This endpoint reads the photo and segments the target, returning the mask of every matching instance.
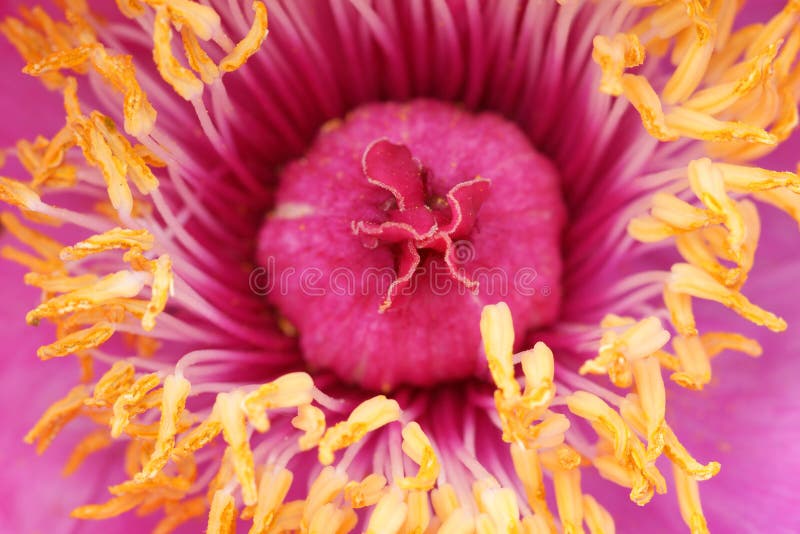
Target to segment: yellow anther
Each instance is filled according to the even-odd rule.
[[[517,534],[521,532],[521,525],[519,519],[519,508],[515,491],[509,488],[487,488],[481,492],[479,497],[482,507],[490,517],[498,533]]]
[[[781,187],[785,187],[796,193],[800,193],[800,180],[795,172],[785,172],[773,171],[756,167],[723,163],[714,163],[715,167],[720,171],[727,187],[734,191],[741,192],[749,192],[769,190]]]
[[[584,518],[591,534],[614,534],[615,530],[615,524],[612,515],[603,507],[597,502],[595,498],[587,494],[583,494],[583,504]]]
[[[431,492],[431,502],[437,518],[444,522],[457,510],[459,510],[461,506],[453,486],[449,484],[443,484]]]
[[[222,490],[218,490],[214,494],[210,507],[206,532],[209,534],[235,534],[236,530],[237,514],[235,500],[231,494]]]
[[[575,534],[583,532],[582,524],[583,522],[583,502],[581,488],[581,483],[580,470],[576,468],[567,470],[561,469],[556,469],[553,474],[553,479],[557,506],[562,525],[564,534]]]
[[[372,513],[364,534],[397,534],[400,530],[405,522],[408,511],[408,506],[403,497],[403,492],[394,487],[379,500]]]
[[[136,18],[144,14],[145,10],[144,6],[140,0],[116,0],[117,7],[123,15],[129,18]]]
[[[689,477],[677,466],[673,466],[673,472],[681,515],[684,521],[689,528],[692,534],[706,534],[709,532],[702,509],[697,481]]]
[[[273,381],[261,386],[244,397],[244,410],[251,425],[260,432],[266,432],[269,428],[269,420],[266,413],[267,409],[296,407],[311,404],[314,384],[312,378],[305,372],[296,372],[284,375]]]
[[[684,107],[696,111],[711,114],[719,113],[733,106],[743,98],[747,96],[761,83],[768,78],[771,68],[771,62],[775,59],[780,43],[776,42],[771,45],[760,55],[741,64],[744,70],[737,80],[724,82],[698,92],[685,102]]]
[[[44,452],[58,433],[65,425],[78,416],[84,404],[89,395],[85,386],[80,385],[71,389],[69,393],[62,399],[52,404],[45,412],[36,424],[24,437],[24,441],[29,444],[36,443],[36,450],[39,455]]]
[[[114,326],[108,323],[102,322],[89,327],[69,334],[50,344],[41,346],[37,350],[37,356],[43,360],[66,356],[77,352],[95,348],[101,345],[111,338],[115,330]]]
[[[153,278],[151,286],[151,296],[144,314],[141,320],[142,328],[146,331],[151,331],[155,326],[155,319],[165,308],[169,297],[173,292],[173,280],[172,265],[170,257],[164,254],[155,261],[155,266],[152,274]]]
[[[632,219],[629,223],[627,229],[628,234],[633,238],[639,241],[647,243],[662,241],[676,234],[676,230],[668,224],[651,216],[643,216]]]
[[[87,287],[97,282],[97,276],[93,274],[87,274],[72,277],[56,273],[45,273],[30,272],[25,274],[24,278],[25,284],[37,287],[48,293],[63,293],[73,291]]]
[[[592,423],[598,431],[614,443],[614,456],[621,461],[627,457],[630,438],[630,433],[621,416],[597,396],[585,391],[578,391],[566,399],[569,410],[576,415]]]
[[[204,50],[198,41],[194,33],[187,27],[183,27],[181,31],[182,40],[187,59],[192,69],[200,75],[200,77],[205,84],[213,84],[220,76],[220,72],[217,66]]]
[[[679,133],[668,124],[658,96],[645,76],[626,74],[621,79],[624,95],[631,103],[640,115],[644,127],[650,135],[661,141],[670,141],[678,139]]]
[[[725,350],[734,350],[755,357],[761,356],[764,351],[756,339],[749,338],[737,333],[715,332],[709,332],[701,335],[701,342],[705,351],[709,358],[712,358]]]
[[[647,453],[649,459],[655,459],[660,455],[664,445],[663,427],[665,423],[666,405],[666,394],[660,364],[656,357],[652,356],[637,360],[633,364],[633,370],[637,392],[638,392],[646,421],[646,433],[648,442]]]
[[[662,326],[660,320],[654,317],[648,317],[627,328],[623,333],[619,334],[613,330],[607,330],[603,336],[597,357],[584,363],[578,371],[582,374],[608,374],[612,382],[619,387],[629,387],[632,380],[631,363],[636,360],[656,353],[668,342],[670,335]]]
[[[361,439],[368,433],[399,419],[400,415],[400,408],[396,401],[387,399],[383,394],[364,401],[355,408],[347,419],[327,429],[319,444],[318,451],[319,462],[326,466],[332,463],[334,459],[334,452],[352,445]]]
[[[304,431],[304,435],[297,440],[301,451],[309,450],[317,445],[325,432],[325,415],[322,410],[309,404],[298,407],[298,415],[292,419],[291,424],[296,428]]]
[[[716,28],[713,24],[699,23],[694,27],[694,39],[678,65],[672,76],[665,86],[663,92],[664,101],[669,104],[673,104],[686,100],[702,81],[714,49],[716,34]]]
[[[236,476],[241,487],[243,501],[246,506],[251,506],[257,502],[257,492],[253,454],[249,444],[249,437],[247,432],[245,414],[242,408],[243,397],[239,391],[231,393],[218,393],[214,409],[217,413],[222,424],[223,435],[231,453],[231,458]]]
[[[723,175],[707,157],[689,162],[688,171],[689,183],[694,193],[715,217],[723,221],[729,232],[728,237],[729,252],[736,260],[740,259],[742,246],[745,238],[745,231],[744,220],[735,203],[726,193],[724,184]]]
[[[466,510],[460,508],[453,511],[446,520],[444,520],[438,531],[438,534],[473,534],[475,531],[475,521]]]
[[[23,183],[12,179],[0,176],[0,201],[27,211],[38,212],[44,211],[46,206],[35,191]]]
[[[756,324],[765,326],[771,330],[778,332],[786,330],[786,324],[784,320],[768,312],[753,304],[739,292],[726,287],[714,279],[711,275],[692,265],[683,263],[679,263],[672,266],[669,284],[669,289],[674,292],[687,294],[693,297],[716,301],[730,308],[745,318]]]
[[[220,421],[216,419],[214,413],[212,416],[201,423],[179,440],[172,454],[177,457],[185,457],[208,444],[218,435],[222,432],[222,425]]]
[[[556,530],[554,526],[549,525],[545,518],[537,514],[535,515],[528,515],[524,516],[521,523],[524,534],[550,534]]]
[[[657,193],[653,196],[651,212],[653,217],[667,224],[678,231],[690,231],[700,229],[720,221],[719,217],[714,215],[708,210],[696,207],[670,194],[664,193]]]
[[[87,63],[91,54],[100,45],[93,43],[73,48],[57,51],[47,55],[35,62],[29,62],[23,69],[24,73],[34,76],[38,76],[46,73],[63,69],[74,69]]]
[[[696,390],[701,390],[711,380],[711,368],[709,358],[701,342],[699,337],[695,335],[686,337],[678,336],[673,339],[673,348],[680,362],[680,371],[672,374],[671,379],[683,387]]]
[[[554,374],[554,359],[552,351],[543,342],[537,342],[532,349],[519,354],[525,380],[525,387],[521,402],[528,410],[533,411],[548,407],[555,395]]]
[[[191,0],[145,0],[150,4],[155,6],[166,5],[170,17],[177,25],[189,27],[196,36],[205,41],[216,38],[222,30],[221,25],[221,19],[214,9],[210,7]]]
[[[326,466],[320,473],[309,488],[302,514],[302,525],[307,529],[310,524],[313,517],[320,508],[334,500],[344,488],[347,482],[347,476],[337,471],[331,466]]]
[[[158,181],[150,169],[141,153],[120,133],[111,119],[94,111],[91,115],[92,124],[101,134],[114,156],[140,193],[148,194],[158,188]],[[121,213],[131,213],[127,211]]]
[[[730,268],[720,263],[712,248],[705,239],[702,232],[689,232],[676,236],[676,247],[683,258],[688,262],[706,271],[717,280],[728,287],[739,287],[742,280],[746,275],[739,267]],[[742,251],[740,247],[740,257]]]
[[[127,271],[121,271],[105,276],[94,284],[53,298],[43,303],[26,315],[26,322],[31,325],[37,325],[42,318],[48,318],[60,316],[77,311],[90,309],[113,299],[131,298],[137,295],[144,286],[144,275]]]
[[[359,482],[355,481],[348,482],[344,487],[344,497],[350,504],[354,508],[362,508],[375,505],[383,495],[387,481],[385,477],[379,474],[372,473]]]
[[[516,398],[520,393],[520,388],[515,378],[513,360],[514,330],[510,309],[503,301],[495,305],[489,305],[484,307],[481,315],[480,328],[490,372],[495,383],[506,399]]]
[[[0,224],[10,233],[20,241],[29,246],[38,253],[46,260],[51,260],[58,263],[59,249],[64,246],[54,239],[41,232],[29,228],[23,224],[15,217],[9,213],[2,213],[0,216]]]
[[[101,234],[95,235],[72,246],[66,247],[60,252],[60,258],[65,261],[79,260],[93,254],[116,249],[127,249],[150,250],[154,243],[154,237],[146,230],[125,229],[117,227]]]
[[[676,293],[670,290],[668,285],[665,285],[663,296],[665,305],[670,314],[670,320],[677,333],[683,336],[688,336],[697,335],[696,323],[692,307],[691,297],[685,294],[680,293]]]
[[[340,508],[334,503],[327,503],[318,509],[311,519],[308,528],[302,531],[304,532],[324,534],[333,534],[349,532],[354,528],[357,523],[358,518],[352,509]]]
[[[406,490],[428,490],[432,489],[439,474],[440,465],[430,442],[417,422],[411,422],[403,428],[402,433],[403,439],[402,448],[406,455],[419,465],[419,470],[416,476],[403,478],[399,483],[400,488]]]
[[[256,505],[252,526],[248,534],[264,534],[270,531],[276,520],[278,512],[292,484],[293,476],[291,472],[286,469],[279,469],[272,471],[269,467],[260,479],[258,491],[258,501]]]
[[[641,65],[644,61],[645,51],[635,34],[621,34],[617,34],[611,39],[605,36],[596,36],[593,41],[593,49],[592,58],[600,67],[602,71],[602,78],[600,82],[600,91],[615,96],[622,94],[623,90],[621,79],[625,69]]]
[[[406,520],[401,530],[401,534],[423,534],[431,523],[431,516],[428,495],[427,491],[410,491],[406,499],[407,509],[407,515]]]
[[[197,497],[193,499],[183,500],[177,503],[173,503],[165,505],[165,515],[156,525],[153,530],[153,534],[170,534],[181,525],[195,518],[201,517],[206,514],[207,503],[205,497]]]
[[[133,365],[125,361],[117,361],[111,367],[97,382],[94,388],[92,398],[87,400],[87,405],[102,407],[111,407],[118,397],[129,390],[134,381],[135,369]]]
[[[546,520],[546,524],[554,529],[555,525],[552,514],[549,509],[546,499],[546,493],[543,480],[543,474],[541,465],[537,451],[533,449],[525,449],[517,444],[511,444],[510,449],[514,467],[518,477],[521,481],[527,497],[528,503],[536,514],[542,517]]]
[[[174,56],[171,48],[172,34],[170,15],[165,6],[157,6],[153,33],[154,45],[154,59],[159,72],[164,80],[171,85],[180,96],[187,100],[192,100],[200,96],[203,90],[203,83],[189,70],[182,66]]]
[[[246,62],[248,58],[258,51],[267,35],[268,31],[268,18],[266,8],[262,1],[254,1],[251,6],[254,11],[254,21],[248,33],[220,63],[220,70],[224,72],[230,72],[238,69]]]
[[[669,130],[680,136],[712,142],[728,142],[736,140],[741,140],[750,143],[758,143],[766,145],[773,145],[777,144],[777,138],[762,128],[738,121],[721,121],[708,114],[699,112],[682,107],[675,107],[663,118]]]
[[[128,391],[117,398],[113,406],[113,416],[111,420],[111,435],[115,438],[119,437],[129,424],[131,417],[147,409],[143,404],[149,392],[159,385],[160,381],[159,376],[155,373],[151,373],[143,376],[134,382]]]
[[[666,427],[665,438],[665,454],[675,466],[679,468],[692,478],[699,481],[707,480],[719,473],[721,467],[718,462],[712,461],[705,465],[700,463],[690,455],[674,433],[669,427]]]
[[[124,513],[140,505],[146,498],[147,494],[127,494],[110,498],[106,503],[82,506],[75,509],[71,512],[71,516],[78,519],[91,519],[96,520],[112,518]]]
[[[285,504],[279,509],[271,532],[293,532],[297,531],[301,528],[302,518],[305,502],[301,500],[296,500]]]
[[[186,402],[192,385],[183,376],[170,375],[165,379],[163,387],[160,423],[153,453],[142,471],[141,475],[137,475],[138,481],[154,477],[168,462],[175,446],[175,438],[178,431],[178,423],[184,411]]]

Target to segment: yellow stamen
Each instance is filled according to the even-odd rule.
[[[181,65],[173,55],[171,46],[172,34],[170,15],[166,7],[157,6],[153,32],[154,46],[154,59],[157,67],[163,79],[168,82],[180,96],[187,100],[192,100],[200,96],[203,90],[203,83],[192,72]]]
[[[220,70],[224,72],[230,72],[236,70],[242,66],[261,46],[268,33],[268,18],[266,8],[262,1],[254,1],[251,6],[254,11],[254,21],[248,33],[220,63]]]
[[[701,506],[697,481],[689,477],[679,467],[673,466],[673,472],[681,515],[692,534],[706,534],[709,532]]]
[[[428,490],[432,489],[439,474],[440,466],[430,441],[416,422],[412,422],[402,429],[402,450],[416,463],[420,466],[418,474],[413,477],[406,477],[399,482],[399,488],[406,490]]]
[[[380,499],[374,509],[371,516],[366,529],[365,534],[397,534],[400,530],[405,522],[408,511],[408,506],[403,499],[403,492],[396,488],[393,488]]]
[[[147,230],[135,230],[116,227],[101,234],[95,235],[72,246],[66,247],[60,252],[61,259],[65,261],[72,261],[81,259],[94,254],[115,249],[137,249],[143,251],[152,249],[154,242],[154,237]]]
[[[155,373],[144,375],[134,382],[128,391],[117,398],[113,406],[113,416],[111,420],[111,435],[115,438],[119,437],[128,425],[132,417],[146,409],[145,401],[147,396],[150,391],[157,387],[160,381],[159,376]]]
[[[510,448],[512,460],[518,477],[522,483],[529,504],[536,514],[544,519],[550,530],[555,530],[554,520],[546,500],[546,493],[543,480],[543,473],[538,454],[534,449],[525,449],[517,444],[511,444]]]
[[[178,423],[184,411],[186,402],[191,386],[188,380],[181,376],[171,375],[165,379],[163,386],[161,413],[158,434],[153,453],[141,474],[137,476],[137,481],[152,478],[166,465],[175,446],[175,439],[178,429]]]
[[[215,406],[222,424],[223,436],[230,449],[235,473],[241,487],[244,504],[249,507],[257,502],[257,492],[253,454],[249,445],[249,438],[247,432],[245,414],[241,407],[243,400],[241,393],[237,391],[232,393],[222,393],[218,394]]]
[[[344,497],[354,509],[372,506],[378,502],[383,495],[387,481],[385,477],[376,473],[372,473],[359,482],[353,481],[347,483],[344,487]]]
[[[146,332],[152,331],[155,326],[155,319],[165,308],[169,297],[173,292],[173,282],[172,265],[170,257],[166,254],[159,257],[155,262],[155,267],[153,271],[153,279],[151,287],[151,297],[141,321],[142,327]]]
[[[484,509],[491,519],[497,532],[513,534],[520,533],[521,529],[521,525],[519,519],[519,511],[516,494],[513,489],[507,488],[487,488],[480,493],[479,500]]]
[[[50,344],[42,346],[37,349],[37,355],[40,359],[45,360],[66,356],[77,352],[95,348],[101,345],[111,338],[115,330],[114,326],[108,323],[102,322],[85,329],[74,332],[65,336]]]
[[[205,497],[198,497],[196,498],[178,502],[180,503],[167,504],[165,507],[165,515],[153,529],[153,534],[169,534],[183,524],[195,518],[203,516],[206,512],[207,504]]]
[[[290,488],[293,478],[292,473],[284,468],[270,474],[269,470],[262,475],[258,491],[258,501],[256,505],[253,521],[249,534],[260,534],[269,532],[275,521],[279,510]]]
[[[301,451],[309,450],[317,445],[325,432],[325,415],[322,410],[309,404],[298,407],[298,415],[292,419],[291,424],[296,428],[304,431],[304,435],[297,439]]]
[[[36,442],[37,455],[43,453],[61,429],[79,414],[85,399],[89,396],[85,386],[80,385],[75,387],[62,399],[52,404],[45,412],[33,428],[24,436],[24,441],[29,444]]]
[[[128,298],[136,296],[144,286],[144,275],[127,271],[119,271],[119,272],[106,276],[94,284],[53,298],[43,303],[26,315],[26,322],[31,325],[37,325],[42,318],[56,317],[77,311],[90,309],[113,299]]]
[[[334,459],[334,452],[347,447],[357,442],[370,432],[399,419],[400,415],[400,408],[396,401],[388,399],[384,395],[379,395],[361,403],[355,408],[347,419],[327,429],[318,446],[318,455],[320,463],[324,465],[330,465]]]
[[[182,40],[187,59],[192,69],[198,73],[204,83],[209,85],[215,82],[220,76],[220,72],[217,66],[201,46],[193,32],[187,26],[181,30]]]
[[[660,364],[657,358],[653,356],[637,360],[633,364],[633,370],[637,391],[641,400],[642,406],[646,421],[646,431],[648,443],[647,456],[653,460],[660,455],[664,445],[663,426],[665,422],[666,404],[666,394]]]
[[[110,498],[106,503],[100,504],[82,506],[75,509],[71,512],[71,516],[78,519],[91,519],[96,520],[112,518],[133,509],[142,503],[146,499],[146,494],[128,494]]]
[[[24,210],[36,212],[44,209],[45,205],[41,200],[38,194],[28,186],[16,180],[0,176],[0,201],[6,203]]]
[[[407,514],[406,521],[401,530],[401,534],[421,534],[425,532],[431,521],[430,508],[427,491],[409,491],[407,499]]]
[[[248,420],[258,432],[266,432],[269,428],[269,421],[266,414],[267,409],[298,407],[312,403],[313,379],[307,373],[296,372],[284,375],[269,383],[262,385],[256,390],[248,394],[244,399],[244,407]]]
[[[778,332],[785,330],[787,325],[784,320],[768,312],[753,304],[740,293],[724,286],[715,280],[711,275],[692,265],[683,263],[679,263],[672,266],[672,274],[669,284],[670,290],[679,293],[683,293],[693,297],[716,301],[733,310],[745,318],[756,324],[765,326],[771,330]]]
[[[593,48],[592,59],[600,66],[603,75],[599,87],[600,91],[610,95],[619,96],[623,91],[621,79],[625,69],[638,66],[644,61],[645,51],[635,34],[617,34],[611,40],[604,36],[596,36],[593,41]]]
[[[563,530],[565,534],[575,534],[583,532],[582,524],[583,520],[583,502],[580,481],[580,470],[576,468],[572,469],[555,469],[553,475],[557,506],[561,520]]]
[[[622,460],[627,456],[630,439],[630,433],[621,416],[598,397],[585,391],[579,391],[566,398],[569,410],[576,415],[598,425],[594,427],[614,442],[614,454],[617,459]]]
[[[583,494],[583,504],[584,518],[591,534],[615,534],[615,526],[613,518],[609,512],[597,502],[595,498],[587,494]]]
[[[711,332],[702,334],[701,341],[704,349],[708,356],[712,358],[724,350],[735,350],[746,354],[750,356],[757,357],[762,355],[763,351],[758,341],[744,336],[737,333],[715,332]]]
[[[309,488],[302,514],[302,520],[301,525],[307,530],[314,515],[325,505],[333,501],[346,485],[347,481],[347,476],[337,471],[332,466],[326,466],[320,473]]]
[[[701,83],[714,49],[716,28],[712,25],[701,23],[695,25],[694,39],[670,79],[665,86],[663,92],[664,101],[670,105],[685,100],[697,87]]]
[[[700,390],[711,380],[711,368],[709,358],[698,336],[678,336],[673,339],[673,348],[680,362],[680,371],[672,374],[671,379],[680,385],[689,389]]]
[[[455,492],[455,490],[451,484],[442,484],[431,492],[431,502],[437,517],[441,520],[446,522],[453,513],[460,509],[461,505]]]
[[[222,490],[219,490],[214,493],[209,512],[207,534],[235,534],[237,517],[235,501],[232,495]]]
[[[647,132],[660,141],[669,141],[676,140],[680,135],[667,122],[661,103],[655,91],[645,77],[637,75],[623,74],[621,81],[624,94],[639,113],[643,124]]]
[[[510,310],[506,304],[502,302],[497,304],[484,307],[481,315],[480,328],[489,367],[494,382],[506,398],[512,398],[519,395],[520,389],[514,375],[513,362],[514,331]]]

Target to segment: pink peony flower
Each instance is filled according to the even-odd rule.
[[[800,462],[791,452],[800,406],[791,389],[797,310],[790,291],[800,252],[793,222],[800,222],[796,135],[800,38],[798,2],[764,2],[744,9],[736,0],[572,1],[379,0],[255,1],[130,0],[107,3],[64,0],[46,8],[3,7],[0,148],[1,230],[4,361],[0,530],[14,532],[171,532],[440,532],[795,532],[800,526],[793,508]]]

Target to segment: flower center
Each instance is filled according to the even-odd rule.
[[[407,104],[384,103],[361,106],[344,120],[327,124],[305,156],[287,166],[281,175],[274,209],[266,218],[259,237],[258,260],[267,269],[266,283],[258,284],[270,303],[297,329],[304,358],[311,367],[331,370],[342,380],[371,389],[389,390],[403,384],[426,386],[473,376],[485,370],[478,325],[482,306],[504,300],[521,320],[515,326],[518,340],[527,331],[547,325],[557,317],[560,305],[561,259],[559,241],[565,215],[557,172],[547,159],[537,153],[517,126],[494,114],[472,114],[452,105],[421,99]]]

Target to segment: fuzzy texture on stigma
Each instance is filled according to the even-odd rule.
[[[267,216],[259,238],[259,262],[269,270],[268,300],[298,330],[305,359],[312,367],[330,369],[344,380],[367,388],[386,390],[402,384],[425,386],[486,372],[477,326],[482,307],[503,299],[520,319],[516,334],[551,323],[559,313],[561,261],[559,241],[565,218],[558,175],[550,162],[537,152],[515,125],[494,114],[472,114],[450,104],[421,100],[405,104],[385,103],[362,106],[342,121],[327,125],[304,157],[287,166],[282,174],[274,210]]]

